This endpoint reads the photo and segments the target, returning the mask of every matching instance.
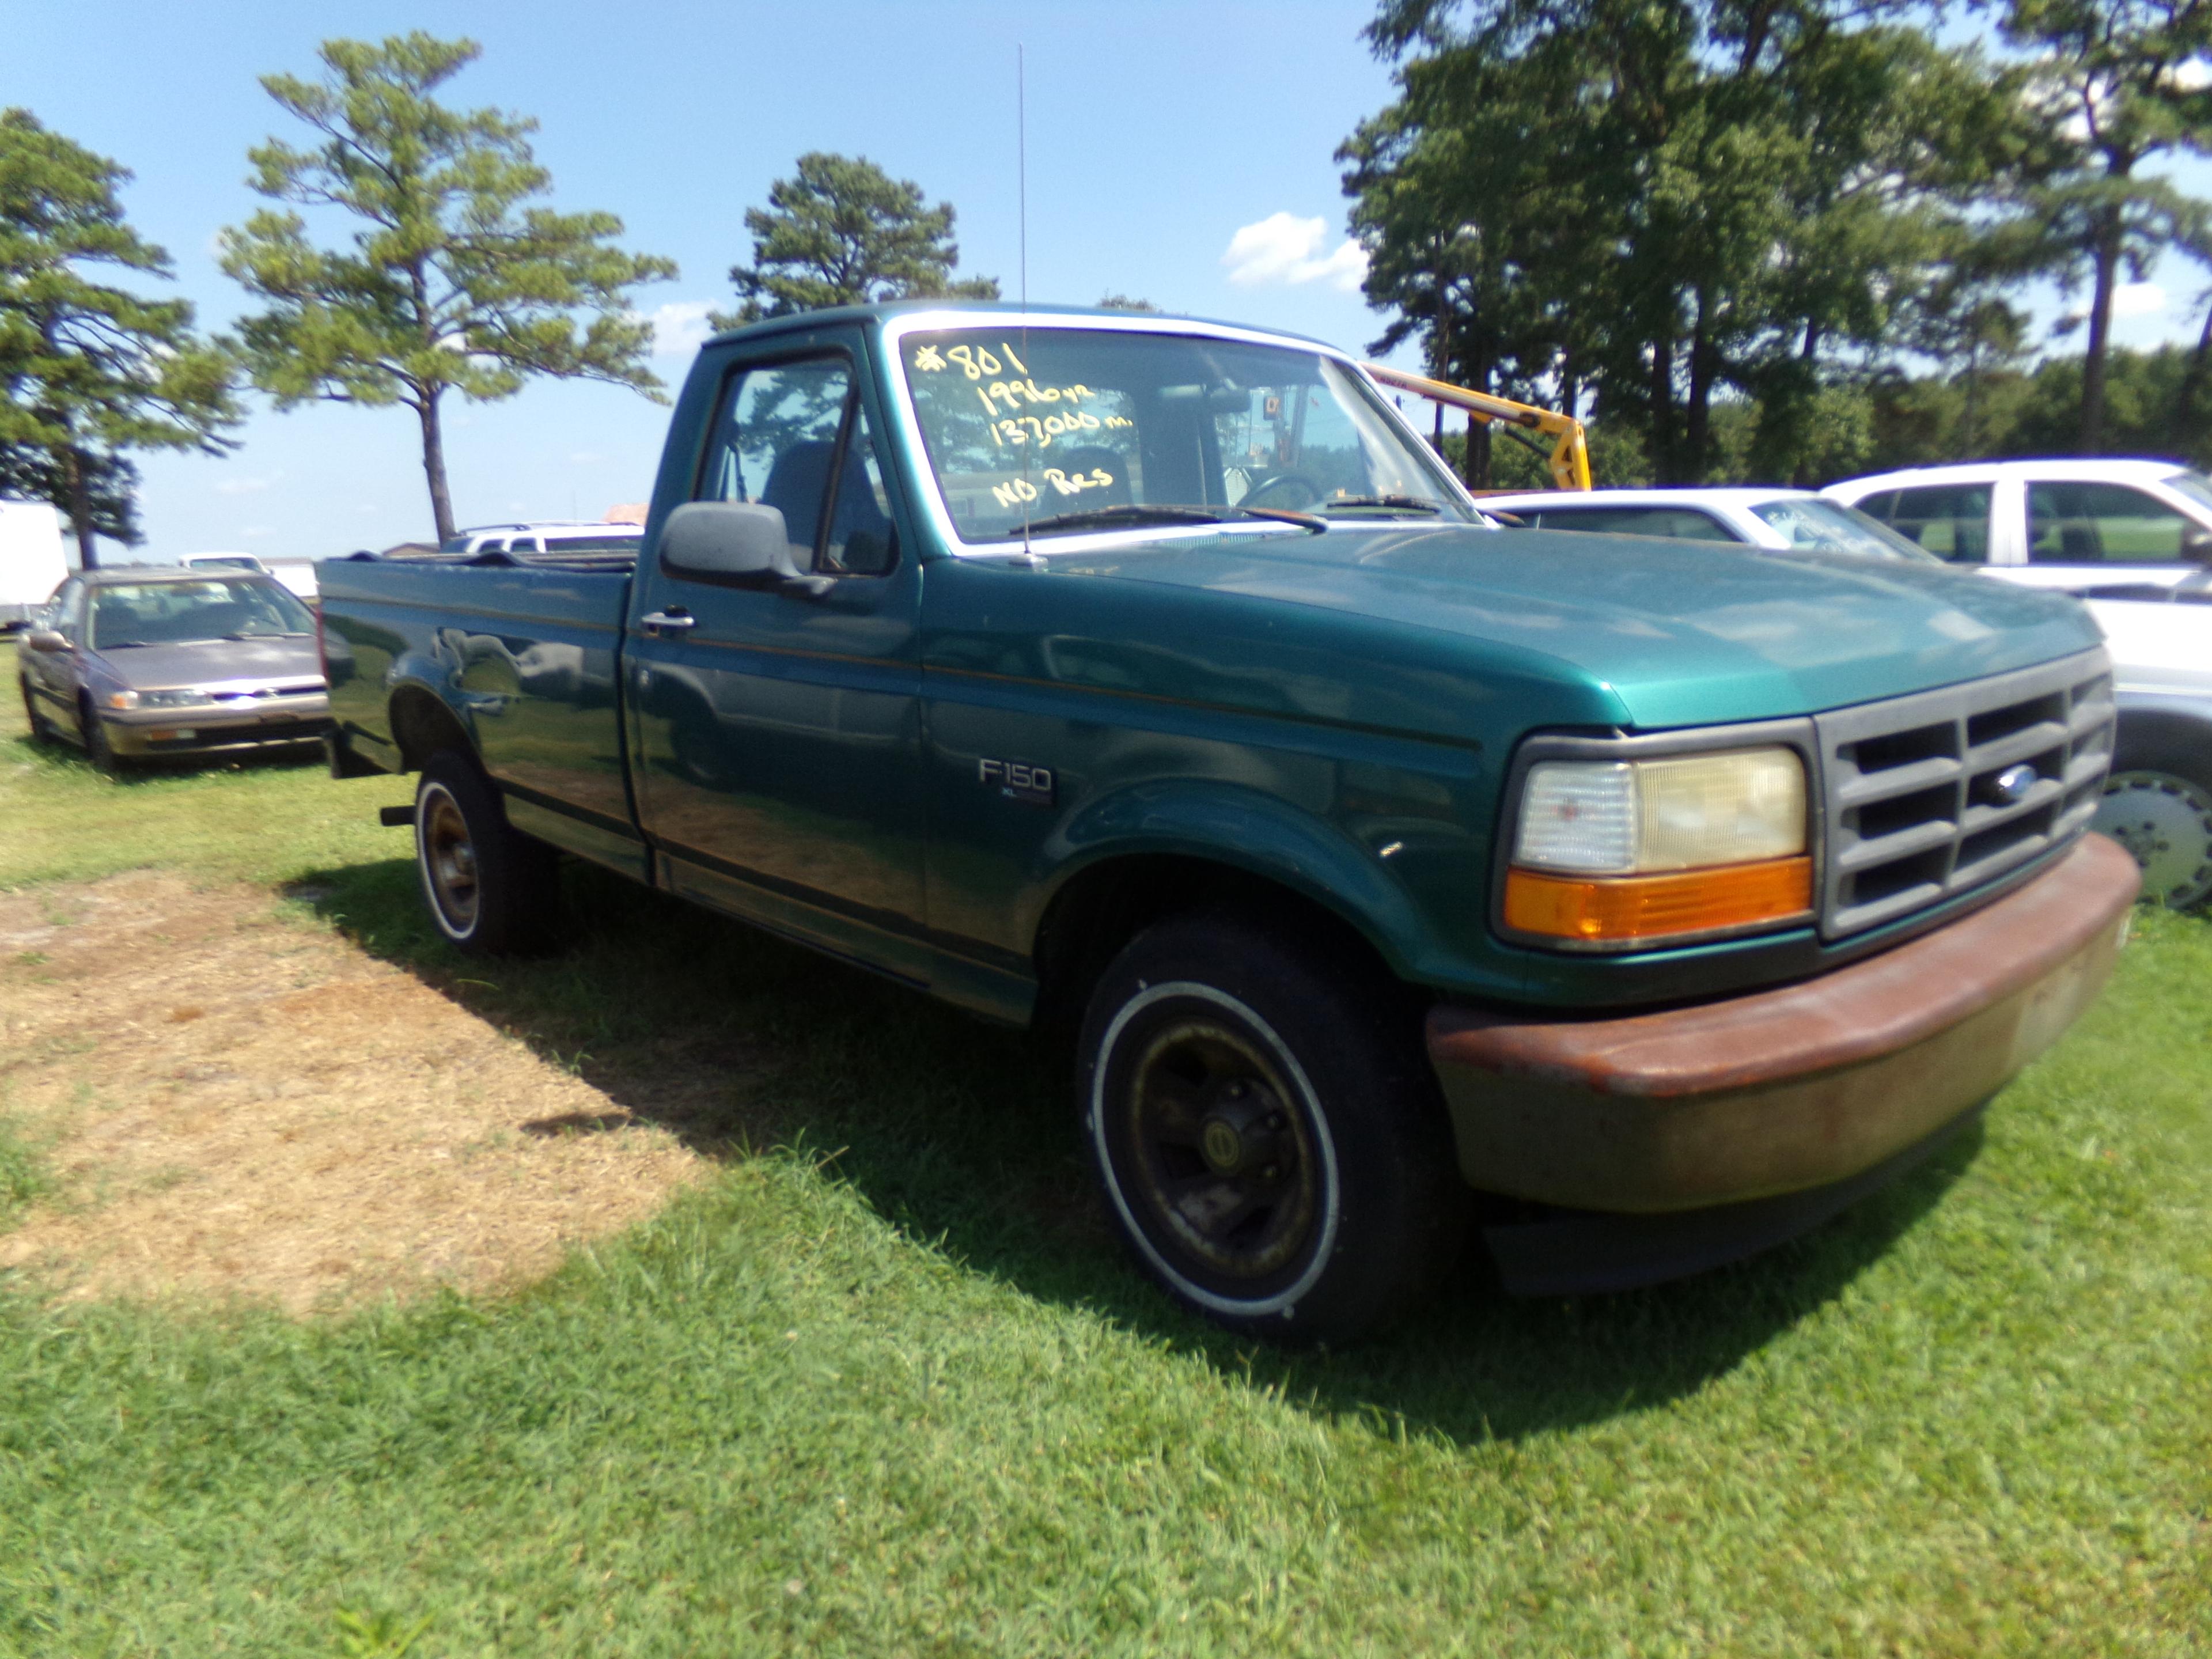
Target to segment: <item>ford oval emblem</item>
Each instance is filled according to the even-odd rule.
[[[2008,768],[1996,775],[1992,781],[1996,795],[2005,805],[2016,805],[2026,798],[2037,782],[2039,775],[2035,768],[2028,763],[2020,763]]]

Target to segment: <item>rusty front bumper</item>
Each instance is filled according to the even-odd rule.
[[[1428,1017],[1427,1045],[1451,1111],[1462,1171],[1475,1188],[1582,1210],[1649,1214],[1725,1205],[1832,1185],[1876,1168],[1984,1102],[2056,1039],[2098,994],[2112,968],[2140,878],[2130,856],[2094,834],[2025,886],[1936,932],[1810,981],[1676,1010],[1599,1019],[1552,1020],[1457,1006],[1439,1006]]]

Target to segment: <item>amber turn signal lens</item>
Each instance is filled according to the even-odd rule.
[[[1591,943],[1636,942],[1786,920],[1808,914],[1813,907],[1811,859],[1802,856],[1754,863],[1645,876],[1575,879],[1517,867],[1509,870],[1504,915],[1507,927],[1521,933]]]

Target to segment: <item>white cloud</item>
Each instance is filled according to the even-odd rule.
[[[258,538],[269,537],[276,533],[272,526],[253,526],[246,527],[239,532],[244,537]]]
[[[586,465],[603,463],[607,458],[599,453],[586,450],[571,453],[568,458],[570,464]]]
[[[2112,298],[2112,313],[2115,319],[2154,316],[2164,313],[2167,304],[2166,292],[2160,283],[2148,282],[2123,283],[2114,288]]]
[[[664,357],[689,356],[695,351],[714,333],[707,318],[716,307],[716,302],[702,301],[664,302],[647,318],[654,331],[653,356]]]
[[[1321,281],[1343,292],[1357,291],[1368,270],[1368,257],[1359,245],[1347,238],[1332,252],[1323,252],[1328,236],[1326,220],[1318,216],[1304,219],[1279,211],[1237,230],[1221,259],[1232,285],[1255,286],[1273,283],[1304,284]]]
[[[214,485],[215,491],[221,495],[233,496],[261,493],[269,490],[283,475],[280,471],[267,476],[229,476],[218,479]]]

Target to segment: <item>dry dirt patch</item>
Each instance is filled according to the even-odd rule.
[[[298,1312],[445,1283],[470,1287],[542,1273],[571,1242],[616,1231],[651,1213],[706,1166],[698,1155],[408,975],[321,928],[279,914],[265,892],[238,885],[198,890],[172,873],[136,872],[92,884],[0,895],[0,1108],[50,1140],[58,1190],[0,1242],[0,1270],[24,1268],[67,1297],[191,1291],[268,1297]]]

